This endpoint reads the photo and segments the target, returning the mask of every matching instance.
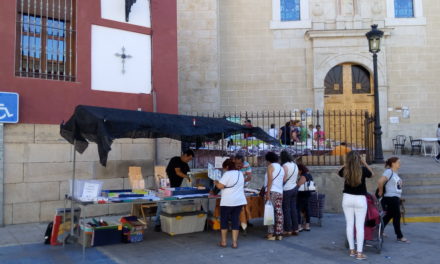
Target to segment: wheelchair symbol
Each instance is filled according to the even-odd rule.
[[[0,120],[5,119],[3,118],[7,117],[9,118],[14,116],[14,114],[10,114],[8,109],[4,104],[0,104],[0,113],[3,113],[0,116]]]

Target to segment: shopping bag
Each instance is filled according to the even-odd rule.
[[[264,208],[264,225],[273,225],[274,223],[274,208],[271,202],[272,201],[267,201]]]

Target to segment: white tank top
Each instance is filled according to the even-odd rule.
[[[284,174],[284,170],[279,163],[271,163],[272,167],[274,168],[273,175],[272,174],[273,178],[271,189],[270,191],[272,192],[283,193],[283,184]],[[265,180],[265,185],[267,189],[267,182],[268,176],[266,171]]]

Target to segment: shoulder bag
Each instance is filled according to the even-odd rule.
[[[292,173],[283,184],[284,185],[287,183],[294,174],[296,170],[296,166],[297,167],[296,165]]]
[[[314,182],[312,178],[309,176],[304,175],[305,178],[306,176],[306,182],[299,187],[298,191],[309,191],[311,192],[316,191],[316,187]]]
[[[266,187],[268,187],[263,185],[261,189],[260,188],[259,196],[264,197],[266,192]],[[274,178],[273,181],[279,176],[282,169],[282,167],[281,167],[278,173]]]
[[[223,189],[231,188],[237,185],[238,181],[239,181],[239,177],[240,171],[238,171],[237,179],[235,183],[231,186],[225,186]],[[213,191],[216,196],[221,190],[216,187],[214,187]]]
[[[383,186],[383,191],[382,196],[379,196],[379,188],[376,189],[375,194],[376,198],[379,199],[383,197],[386,192],[386,186],[389,181],[393,177],[393,173],[394,174],[392,170],[391,169],[392,173],[390,177],[385,183]]]

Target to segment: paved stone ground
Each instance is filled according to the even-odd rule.
[[[240,235],[238,249],[218,247],[219,233],[212,231],[183,235],[170,236],[164,233],[156,233],[151,230],[146,231],[144,242],[133,244],[122,244],[86,249],[86,258],[82,261],[82,252],[80,247],[76,245],[68,245],[64,248],[47,246],[41,243],[45,227],[41,224],[13,226],[0,229],[1,242],[4,246],[0,247],[0,263],[120,263],[149,263],[153,264],[166,263],[225,263],[229,264],[240,263],[289,263],[293,262],[304,263],[352,263],[357,261],[347,255],[348,251],[345,247],[345,224],[343,215],[337,214],[328,214],[324,216],[322,228],[312,224],[312,232],[301,232],[299,237],[290,237],[280,241],[267,241],[263,239],[265,232],[265,227],[261,225],[261,221],[255,221],[255,227],[249,229],[247,236]],[[438,263],[438,250],[440,246],[440,234],[439,223],[410,223],[402,227],[404,235],[411,240],[410,244],[396,242],[392,226],[387,226],[385,233],[389,236],[385,239],[381,255],[372,248],[366,247],[365,252],[369,258],[362,263]],[[17,245],[11,246],[13,240]],[[26,236],[16,235],[25,233]]]

